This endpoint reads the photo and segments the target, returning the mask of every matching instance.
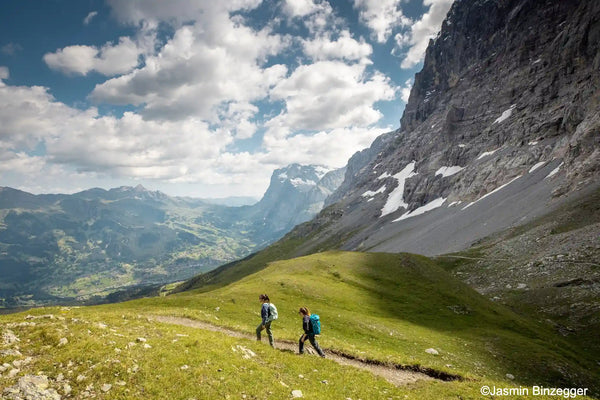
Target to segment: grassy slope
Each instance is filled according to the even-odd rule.
[[[170,296],[96,307],[31,310],[31,314],[53,313],[64,316],[64,320],[34,319],[37,325],[10,328],[21,338],[20,348],[24,355],[34,357],[34,363],[22,368],[20,374],[41,372],[54,379],[63,372],[77,398],[88,388],[101,398],[131,399],[142,398],[240,398],[243,393],[249,398],[289,398],[292,389],[301,389],[306,398],[332,399],[347,398],[445,398],[480,399],[479,388],[484,384],[500,387],[539,384],[559,386],[589,385],[599,379],[592,364],[545,328],[517,316],[500,305],[494,304],[450,276],[428,258],[404,254],[395,255],[369,253],[330,252],[289,260],[273,262],[257,273],[210,291],[198,290]],[[296,340],[300,332],[297,308],[304,304],[321,315],[324,331],[320,341],[323,346],[365,358],[426,367],[462,375],[468,380],[453,382],[422,382],[406,387],[398,388],[365,372],[314,357],[299,357],[290,353],[273,351],[265,344],[179,326],[149,323],[144,316],[152,313],[186,316],[245,331],[252,331],[259,320],[258,293],[268,292],[279,309],[280,318],[274,325],[276,339]],[[0,316],[0,323],[21,322],[25,314]],[[129,349],[127,344],[145,336],[152,348],[146,349],[139,343]],[[244,360],[237,345],[250,349],[258,355]],[[1,386],[11,386],[18,378],[0,378]],[[435,357],[423,351],[432,346],[441,354]],[[113,385],[107,394],[99,389],[105,382]],[[70,342],[61,348],[56,345],[63,336]],[[514,374],[516,381],[507,381],[505,373]],[[75,379],[80,373],[87,378],[79,383]],[[54,380],[51,386],[61,388]],[[109,325],[103,329],[98,322]]]
[[[251,341],[227,337],[217,333],[177,326],[151,323],[133,313],[121,310],[117,313],[109,307],[87,307],[79,309],[34,309],[31,314],[52,313],[66,319],[35,319],[36,326],[10,327],[21,340],[20,347],[24,356],[32,357],[33,362],[23,367],[16,378],[10,378],[0,373],[0,398],[3,389],[12,386],[21,375],[42,373],[50,378],[50,386],[63,395],[65,382],[71,387],[71,398],[135,399],[280,399],[289,398],[292,390],[300,389],[306,398],[333,399],[350,397],[367,399],[380,398],[403,398],[409,390],[396,388],[382,379],[373,377],[370,373],[312,357],[299,358],[296,354],[272,351],[268,346]],[[23,313],[2,317],[2,322],[23,322]],[[2,362],[12,362],[23,357],[4,356]],[[255,356],[244,358],[244,348],[254,352]],[[141,336],[151,348],[145,348],[143,343],[135,341]],[[69,342],[63,346],[57,345],[64,336]],[[106,393],[101,389],[104,384],[113,385]],[[60,373],[65,377],[59,382]]]
[[[290,260],[274,262],[260,272],[246,277],[233,284],[209,291],[205,288],[164,298],[146,299],[116,306],[121,309],[141,312],[180,315],[208,321],[241,330],[252,332],[259,319],[257,294],[267,292],[278,306],[281,318],[275,324],[277,337],[296,341],[299,331],[298,308],[304,304],[321,315],[325,330],[321,341],[324,346],[357,356],[409,365],[419,365],[465,376],[476,380],[493,381],[504,380],[507,373],[514,375],[518,384],[590,385],[599,377],[592,372],[595,364],[545,327],[518,316],[507,309],[488,300],[446,273],[430,260],[424,257],[402,254],[398,255],[367,253],[329,252]],[[473,383],[458,382],[444,385],[443,394],[451,386],[456,393],[473,394]],[[431,347],[441,351],[439,356],[428,355],[424,350]]]

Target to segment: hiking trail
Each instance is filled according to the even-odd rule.
[[[345,365],[369,371],[374,375],[382,377],[391,383],[397,386],[402,386],[422,380],[437,380],[442,381],[457,380],[462,379],[458,376],[448,374],[430,369],[414,367],[383,363],[375,360],[361,359],[333,350],[323,348],[327,358],[341,365]],[[147,318],[152,321],[201,329],[225,334],[231,337],[252,340],[257,340],[254,334],[237,331],[190,318],[170,316],[151,315]],[[275,340],[276,349],[282,351],[290,351],[296,353],[298,348],[298,343],[287,340]],[[309,344],[305,352],[315,356],[316,353]]]

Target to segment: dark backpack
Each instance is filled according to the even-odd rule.
[[[312,327],[312,333],[318,336],[321,332],[321,326],[320,319],[319,315],[315,314],[311,314],[309,320]]]

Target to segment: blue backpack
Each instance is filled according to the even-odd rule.
[[[312,330],[315,335],[319,335],[321,332],[321,325],[319,315],[315,314],[311,314],[309,319],[312,327]]]

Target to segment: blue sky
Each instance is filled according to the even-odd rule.
[[[339,167],[355,152],[368,146],[376,136],[397,128],[415,74],[420,68],[427,41],[436,35],[452,0],[231,0],[220,2],[205,0],[41,0],[35,1],[5,0],[0,15],[0,186],[9,186],[36,193],[70,193],[93,187],[111,187],[140,184],[169,194],[199,197],[262,196],[273,170],[294,162]]]

